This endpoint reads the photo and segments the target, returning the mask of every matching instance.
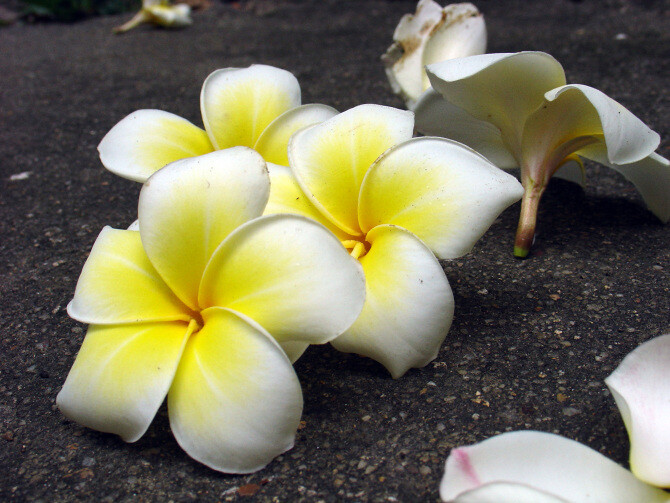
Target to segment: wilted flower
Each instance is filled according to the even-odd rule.
[[[430,85],[424,69],[425,65],[449,59],[481,54],[486,51],[487,34],[483,16],[472,3],[451,4],[443,8],[433,0],[419,0],[415,14],[407,14],[402,17],[393,35],[394,42],[382,57],[388,78],[394,92],[404,99],[408,108],[412,108],[419,97]]]
[[[512,54],[488,54],[446,61],[428,66],[427,71],[433,88],[424,93],[416,106],[417,129],[423,133],[449,137],[471,146],[502,168],[520,167],[524,193],[515,246],[515,256],[524,257],[528,254],[535,232],[538,204],[550,178],[555,174],[576,181],[583,181],[583,170],[579,156],[593,160],[617,170],[634,184],[651,211],[666,223],[670,218],[670,161],[654,153],[660,142],[659,136],[621,105],[594,88],[583,85],[566,85],[562,66],[548,54],[536,52],[523,52]]]
[[[200,98],[200,106],[205,130],[174,114],[158,110],[141,110],[134,112],[115,125],[102,140],[98,148],[103,165],[116,174],[132,180],[143,182],[155,171],[174,161],[236,146],[252,147],[263,156],[266,161],[284,165],[288,164],[286,151],[289,138],[298,129],[332,117],[337,111],[325,105],[313,104],[300,106],[301,94],[297,79],[288,71],[265,65],[253,65],[246,69],[230,68],[217,70],[208,76],[203,85]]]
[[[123,33],[136,27],[141,24],[148,23],[170,28],[180,28],[193,24],[190,16],[191,10],[190,6],[185,4],[178,4],[174,5],[168,0],[143,0],[142,8],[131,20],[113,29],[114,33]]]
[[[232,473],[254,472],[292,446],[302,411],[302,393],[290,361],[282,347],[293,357],[306,344],[327,342],[348,328],[361,311],[365,295],[364,278],[359,264],[352,259],[333,235],[316,222],[296,215],[261,216],[269,194],[269,179],[263,158],[248,148],[238,147],[171,164],[153,175],[142,189],[139,201],[139,231],[106,228],[100,233],[80,276],[68,314],[91,326],[56,403],[66,416],[86,426],[119,435],[130,443],[142,437],[167,394],[170,426],[179,444],[190,456],[216,470]]]
[[[423,366],[435,358],[451,324],[454,306],[452,292],[437,258],[454,258],[467,253],[500,213],[521,196],[522,188],[514,178],[499,170],[476,152],[449,140],[425,137],[412,139],[413,113],[376,105],[361,105],[295,134],[289,143],[290,168],[270,165],[271,191],[266,213],[298,213],[317,220],[329,228],[361,263],[366,277],[366,301],[361,315],[351,328],[331,343],[338,349],[370,357],[382,363],[394,377],[399,377],[410,368]]]
[[[449,456],[440,489],[441,499],[461,503],[476,502],[517,503],[524,501],[543,503],[579,503],[587,501],[608,503],[653,502],[670,502],[670,494],[657,487],[670,487],[670,344],[670,333],[644,343],[625,358],[618,368],[605,381],[612,392],[627,427],[631,444],[630,472],[599,453],[577,442],[552,434],[534,431],[520,431],[501,434],[474,445],[453,449]]]

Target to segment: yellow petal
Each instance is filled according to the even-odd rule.
[[[454,307],[453,297],[449,284],[439,263],[428,248],[415,236],[402,228],[387,225],[376,227],[366,235],[371,245],[369,252],[360,259],[366,278],[366,300],[362,313],[350,329],[331,343],[340,351],[357,353],[377,360],[387,368],[394,378],[400,377],[410,368],[424,366],[435,358],[452,322]]]
[[[377,105],[361,105],[338,115],[327,121],[296,133],[289,143],[289,159],[291,167],[303,191],[317,208],[332,222],[348,234],[361,235],[358,221],[357,210],[360,185],[366,173],[374,161],[386,150],[396,144],[411,138],[413,130],[413,113]]]
[[[169,389],[185,344],[195,325],[181,322],[164,322],[114,326],[102,326],[92,325],[89,329],[75,362],[57,399],[57,404],[64,415],[80,424],[100,431],[118,434],[127,442],[134,442],[142,436],[151,422]]]
[[[357,261],[350,256],[336,237],[315,221],[295,215],[272,215],[259,218],[237,229],[215,253],[204,274],[199,299],[201,307],[216,306],[227,307],[247,316],[262,326],[279,341],[292,340],[313,343],[324,343],[339,335],[353,323],[362,309],[365,293],[363,273]]]
[[[239,147],[173,163],[152,176],[141,191],[139,205],[140,233],[143,245],[151,262],[164,280],[181,300],[193,309],[197,309],[197,293],[204,269],[213,252],[232,230],[249,220],[261,215],[269,194],[269,179],[264,161],[259,154],[248,148]]]
[[[289,139],[295,132],[302,128],[322,122],[338,114],[334,108],[320,104],[308,104],[290,110],[277,117],[262,133],[255,144],[254,149],[261,154],[266,161],[284,166],[289,166],[287,152]]]
[[[168,397],[168,405],[171,428],[178,442],[190,456],[213,469],[229,473],[248,473],[261,469],[275,457],[292,447],[302,411],[302,396],[299,383],[289,360],[281,349],[266,332],[225,309],[213,308],[203,312],[204,328],[189,339]]]
[[[323,225],[336,235],[342,241],[353,238],[329,221],[310,201],[303,192],[289,167],[269,163],[268,168],[271,186],[269,199],[264,212],[265,215],[286,213],[301,215],[315,220]]]
[[[253,147],[263,131],[272,121],[285,112],[300,105],[300,88],[297,80],[290,72],[265,65],[253,65],[246,69],[230,68],[218,70],[209,75],[205,81],[201,93],[201,111],[206,130],[213,145],[219,150],[235,146]]]
[[[189,320],[188,309],[174,294],[160,277],[148,259],[141,242],[139,233],[134,231],[120,230],[104,227],[94,245],[80,275],[72,302],[68,306],[68,315],[84,323],[107,324],[132,323],[143,321]]]
[[[102,140],[98,147],[101,161],[107,169],[118,175],[135,181],[144,182],[153,173],[167,164],[180,159],[197,156],[214,151],[205,131],[179,116],[159,110],[139,110],[129,115],[113,127]]]
[[[440,258],[455,258],[468,252],[504,209],[519,199],[523,193],[522,186],[514,177],[497,168],[482,156],[461,144],[441,138],[424,137],[413,139],[395,147],[382,156],[369,171],[361,189],[359,219],[363,230],[368,231],[378,225],[391,224],[400,226],[415,234]]]

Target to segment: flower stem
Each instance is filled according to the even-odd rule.
[[[537,186],[530,180],[525,187],[524,194],[522,200],[521,212],[517,229],[514,248],[514,256],[518,258],[527,258],[534,240],[537,218],[537,214],[540,200],[546,186]]]

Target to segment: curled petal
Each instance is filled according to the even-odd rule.
[[[297,131],[302,128],[322,122],[338,114],[334,108],[321,104],[308,104],[289,110],[278,117],[266,127],[254,145],[254,150],[260,153],[267,162],[284,166],[288,166],[288,143],[291,136]]]
[[[118,434],[127,442],[134,442],[144,434],[168,392],[185,344],[196,325],[179,322],[163,322],[113,326],[90,326],[79,353],[62,389],[57,397],[57,404],[65,416],[83,425],[100,431]]]
[[[311,202],[303,192],[289,167],[269,163],[268,168],[271,186],[270,196],[264,212],[265,215],[286,213],[301,215],[312,219],[323,225],[337,236],[342,241],[351,239],[351,236],[343,231],[327,219],[324,216]]]
[[[189,339],[168,396],[168,408],[171,428],[179,444],[193,458],[216,470],[228,473],[249,473],[261,469],[275,457],[292,447],[302,411],[302,394],[298,380],[286,355],[267,332],[225,309],[213,308],[203,311],[204,327]]]
[[[452,322],[454,309],[453,295],[442,268],[430,250],[415,236],[400,227],[386,225],[375,227],[365,237],[371,246],[369,252],[360,259],[366,278],[366,301],[360,316],[349,330],[332,342],[333,346],[340,351],[357,353],[374,359],[384,365],[395,378],[402,376],[409,368],[424,366],[435,358]]]
[[[437,91],[449,102],[461,108],[478,119],[490,122],[500,129],[503,138],[515,157],[520,149],[520,142],[524,124],[528,116],[544,102],[544,93],[565,84],[565,77],[562,66],[549,54],[538,52],[521,52],[510,54],[484,54],[444,61],[427,67],[427,73],[433,88]]]
[[[174,294],[164,282],[151,264],[142,246],[139,233],[134,231],[120,230],[105,227],[96,240],[79,278],[73,299],[68,306],[68,315],[84,323],[105,324],[133,323],[147,321],[189,320],[188,309]]]
[[[523,189],[515,178],[497,168],[476,152],[458,143],[441,138],[421,137],[400,144],[387,151],[370,169],[362,185],[359,207],[359,219],[364,232],[384,223],[403,227],[417,236],[440,258],[455,258],[468,252],[503,210],[520,199]]]
[[[348,234],[361,235],[357,213],[359,189],[364,176],[374,161],[386,150],[396,144],[411,138],[413,130],[413,113],[379,105],[361,105],[338,115],[327,121],[296,133],[289,143],[289,158],[291,167],[303,191],[314,205],[332,222]]]
[[[565,499],[555,496],[525,485],[521,483],[495,482],[491,482],[471,490],[466,491],[458,495],[455,499],[451,500],[455,503],[574,503]]]
[[[663,491],[639,481],[628,471],[599,453],[579,443],[557,435],[534,431],[518,431],[498,435],[477,444],[453,449],[447,459],[445,473],[440,486],[440,496],[445,501],[461,501],[460,495],[493,484],[505,483],[499,495],[505,495],[507,499],[497,499],[502,503],[514,503],[527,500],[531,489],[548,497],[534,501],[550,502],[563,500],[572,502],[600,501],[609,503],[652,502],[667,502],[669,496]]]
[[[179,116],[159,110],[139,110],[126,117],[114,126],[102,140],[98,146],[101,161],[107,169],[120,176],[134,181],[145,182],[151,174],[171,162],[188,157],[193,157],[212,152],[213,148],[205,131]]]
[[[518,167],[518,163],[503,142],[499,129],[489,122],[476,119],[464,110],[448,102],[432,88],[422,94],[413,110],[416,115],[416,130],[427,136],[437,136],[455,140],[468,146],[483,155],[501,169],[510,169]]]
[[[201,111],[205,128],[215,149],[224,149],[235,146],[253,147],[263,131],[272,121],[285,112],[300,105],[301,95],[298,81],[290,72],[266,65],[253,65],[246,69],[232,68],[218,70],[209,75],[205,81],[201,93]]]
[[[631,443],[630,462],[631,470],[641,480],[660,487],[670,487],[670,459],[667,455],[670,451],[670,333],[645,342],[626,357],[619,366],[605,381],[617,403],[627,429]]]
[[[204,269],[214,251],[230,232],[242,224],[262,214],[269,194],[269,179],[265,163],[259,154],[248,148],[237,147],[194,158],[176,162],[161,170],[150,178],[141,191],[138,209],[142,243],[151,262],[163,279],[183,302],[193,309],[197,309],[197,293]]]
[[[204,274],[199,299],[201,307],[218,306],[232,309],[247,316],[258,323],[280,342],[291,340],[313,343],[324,343],[339,335],[353,323],[361,311],[365,296],[364,276],[359,264],[347,252],[335,236],[318,223],[298,215],[270,215],[252,221],[234,231],[215,253]]]

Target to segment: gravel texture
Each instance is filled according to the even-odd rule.
[[[538,240],[531,259],[517,262],[511,255],[518,204],[504,213],[468,256],[443,264],[456,298],[456,318],[436,361],[395,381],[375,362],[324,347],[312,347],[296,365],[305,396],[304,416],[294,448],[258,473],[246,476],[221,475],[191,460],[174,442],[163,407],[145,437],[133,444],[79,426],[61,416],[54,401],[82,341],[86,327],[68,318],[65,310],[90,247],[103,225],[125,227],[135,219],[139,185],[119,178],[101,168],[95,145],[117,121],[138,108],[157,108],[173,112],[200,124],[199,97],[201,81],[216,68],[264,63],[292,70],[302,85],[304,102],[322,102],[343,110],[367,102],[403,106],[390,91],[380,60],[401,15],[414,9],[413,1],[362,1],[282,2],[258,1],[218,5],[194,15],[194,25],[178,32],[143,27],[120,37],[110,33],[130,15],[91,19],[75,24],[16,24],[0,29],[0,271],[0,474],[0,501],[326,501],[437,501],[444,460],[453,446],[476,442],[507,430],[532,429],[559,433],[584,443],[625,465],[629,445],[623,423],[603,380],[639,343],[670,330],[670,230],[643,207],[635,189],[614,171],[589,164],[586,190],[556,179],[541,204]],[[631,109],[664,138],[659,153],[670,157],[668,2],[491,0],[478,3],[488,22],[490,52],[547,51],[563,63],[570,82],[595,86]]]

